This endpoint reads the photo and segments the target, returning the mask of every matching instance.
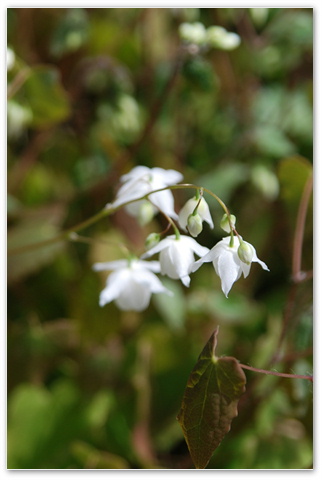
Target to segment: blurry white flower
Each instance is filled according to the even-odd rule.
[[[14,140],[18,138],[22,135],[32,119],[32,111],[27,107],[21,105],[14,100],[10,99],[7,104],[7,132],[9,138]]]
[[[182,40],[191,43],[198,45],[204,44],[207,38],[206,35],[206,29],[204,25],[200,22],[190,23],[184,22],[179,27],[179,34]]]
[[[231,236],[228,236],[219,241],[206,255],[192,265],[192,272],[195,272],[204,262],[213,262],[214,267],[217,274],[221,280],[221,286],[226,298],[234,282],[240,278],[243,273],[245,279],[249,274],[252,262],[256,262],[260,264],[264,270],[270,271],[265,263],[258,259],[255,248],[247,242],[243,242],[247,250],[245,258],[249,263],[247,263],[239,257],[238,252],[240,244],[238,237],[234,235],[234,245],[230,247]]]
[[[168,170],[156,167],[151,169],[145,166],[137,166],[128,173],[121,177],[121,181],[122,185],[118,191],[116,199],[112,204],[108,204],[107,207],[115,207],[127,202],[143,196],[154,190],[161,189],[177,183],[183,179],[182,174],[172,169]],[[177,219],[177,215],[174,210],[174,199],[171,190],[166,190],[149,195],[149,199],[153,205],[146,200],[141,200],[130,204],[125,207],[126,211],[131,215],[138,218],[141,224],[144,224],[151,219],[151,212],[147,207],[147,202],[152,208],[152,212],[155,214],[160,210],[172,218]]]
[[[92,266],[95,271],[110,270],[114,271],[107,278],[106,286],[101,293],[99,303],[101,307],[114,300],[117,306],[122,310],[126,311],[130,310],[137,311],[143,311],[149,304],[152,293],[166,293],[172,296],[172,292],[165,288],[157,276],[151,272],[160,273],[160,266],[159,262],[155,261],[148,262],[136,259],[134,260],[123,260],[101,263],[97,263]]]
[[[200,200],[195,197],[188,200],[179,213],[178,221],[181,228],[186,231],[188,223],[188,219],[195,209],[199,201]],[[209,209],[208,205],[205,199],[202,197],[199,204],[197,211],[202,221],[206,221],[212,229],[214,227],[211,215]],[[189,228],[189,233],[191,233]]]
[[[240,45],[240,38],[237,34],[232,32],[228,32],[225,28],[218,26],[212,26],[208,28],[206,33],[207,35],[207,41],[209,45],[213,47],[218,48],[225,50],[232,50],[236,48]]]
[[[7,47],[7,70],[10,71],[13,67],[15,63],[15,54],[13,50],[11,48]]]
[[[161,253],[159,259],[161,266],[161,274],[166,275],[173,279],[180,279],[185,286],[188,287],[190,283],[190,279],[189,274],[191,270],[191,267],[195,260],[194,257],[194,253],[200,257],[205,254],[210,250],[206,247],[204,247],[197,243],[193,238],[183,235],[182,234],[178,240],[175,235],[172,235],[167,237],[145,253],[141,258],[147,258],[157,253]]]

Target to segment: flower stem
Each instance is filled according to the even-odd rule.
[[[260,369],[246,365],[239,363],[239,364],[241,368],[256,372],[265,374],[288,378],[305,379],[310,381],[313,382],[313,376],[307,375],[300,375],[283,373],[271,371],[270,370]]]
[[[144,195],[132,200],[125,202],[124,203],[113,207],[112,203],[88,219],[62,232],[56,236],[48,239],[8,250],[8,255],[14,255],[23,253],[61,241],[68,240],[70,234],[77,232],[88,227],[88,226],[92,225],[101,219],[114,213],[124,207],[137,201],[147,199],[149,195],[167,190],[186,189],[193,189],[199,191],[205,191],[215,198],[222,207],[229,218],[230,212],[222,200],[216,195],[208,189],[192,184],[179,184],[177,185],[169,186],[154,190]],[[167,217],[174,229],[177,238],[180,235],[179,231],[173,221]]]

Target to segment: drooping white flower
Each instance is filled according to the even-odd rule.
[[[145,253],[141,258],[148,258],[159,252],[160,254],[159,260],[161,265],[161,274],[166,275],[173,279],[180,279],[185,286],[188,287],[190,283],[189,273],[190,273],[192,264],[195,262],[194,253],[200,257],[206,254],[209,250],[208,248],[200,245],[193,238],[183,235],[182,235],[177,239],[175,235],[172,235],[167,237]]]
[[[231,236],[228,236],[219,241],[208,253],[193,264],[191,271],[194,272],[205,262],[213,262],[214,267],[217,274],[221,280],[221,286],[226,298],[234,282],[238,280],[243,273],[245,279],[249,274],[252,262],[256,262],[260,264],[264,270],[270,271],[265,263],[258,259],[255,248],[247,242],[241,242],[246,245],[247,251],[247,261],[250,263],[246,263],[238,256],[238,251],[240,244],[238,237],[234,235],[234,243],[232,247],[230,245]]]
[[[120,180],[122,184],[117,193],[116,199],[112,204],[108,204],[107,207],[115,207],[127,202],[134,200],[148,194],[152,191],[164,188],[177,183],[183,179],[183,175],[181,173],[171,169],[167,170],[156,167],[151,169],[145,166],[138,166],[133,168],[130,172],[122,176]],[[151,218],[155,214],[160,210],[173,219],[177,219],[177,215],[174,210],[174,199],[171,190],[166,190],[149,195],[149,199],[151,203],[146,200],[141,200],[131,203],[125,207],[126,211],[131,215],[139,219],[141,224],[147,223]]]
[[[166,293],[172,296],[172,292],[165,288],[159,279],[155,274],[160,272],[160,265],[158,261],[153,261],[149,262],[136,259],[128,260],[123,259],[121,260],[94,264],[92,268],[96,271],[108,270],[112,271],[107,280],[106,287],[101,291],[99,303],[101,307],[114,300],[117,306],[122,310],[126,311],[130,310],[137,311],[143,311],[149,304],[152,293]]]
[[[212,219],[210,212],[209,207],[205,199],[202,196],[201,200],[196,197],[193,197],[187,201],[180,211],[179,214],[178,222],[181,228],[186,231],[188,223],[189,216],[193,213],[199,201],[200,200],[197,211],[202,221],[207,222],[212,229],[214,227]]]

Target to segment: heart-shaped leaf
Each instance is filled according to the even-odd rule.
[[[217,343],[218,327],[214,332],[201,353],[195,366],[189,377],[185,391],[180,411],[178,415],[178,420],[181,426],[193,461],[198,469],[206,467],[214,451],[219,445],[226,434],[230,430],[232,419],[237,416],[237,408],[238,400],[245,390],[246,378],[244,372],[235,358],[231,357],[216,358],[215,351]]]

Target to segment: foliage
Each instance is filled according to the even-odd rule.
[[[160,8],[8,8],[8,171],[8,454],[8,469],[98,469],[195,468],[177,418],[189,375],[211,334],[219,326],[217,368],[232,356],[234,369],[243,372],[238,364],[306,376],[312,374],[313,309],[312,305],[313,225],[312,200],[309,196],[299,253],[299,216],[312,173],[313,11],[309,8]],[[269,274],[254,265],[248,279],[238,280],[226,299],[220,289],[220,282],[210,263],[194,274],[189,289],[171,279],[161,278],[165,286],[174,292],[173,298],[159,293],[145,312],[121,312],[111,303],[99,308],[99,294],[106,282],[106,272],[93,273],[92,264],[122,258],[121,243],[140,257],[148,234],[164,230],[168,226],[160,214],[142,228],[124,209],[87,226],[75,237],[50,244],[45,242],[96,214],[114,199],[120,176],[138,165],[179,170],[186,180],[214,191],[236,216],[238,230],[270,268]],[[230,411],[231,428],[212,457],[213,445],[204,464],[213,469],[312,469],[313,455],[312,385],[307,380],[266,375],[246,370],[247,390],[239,399],[237,418]],[[241,36],[240,45],[232,51],[205,47],[198,51],[182,45],[178,27],[183,23],[201,22],[207,28],[218,25]],[[215,226],[212,231],[205,225],[197,241],[211,249],[224,235],[219,225],[223,213],[212,197],[207,197]],[[173,191],[177,212],[192,195],[192,190]],[[29,250],[24,246],[41,241],[41,248]]]

